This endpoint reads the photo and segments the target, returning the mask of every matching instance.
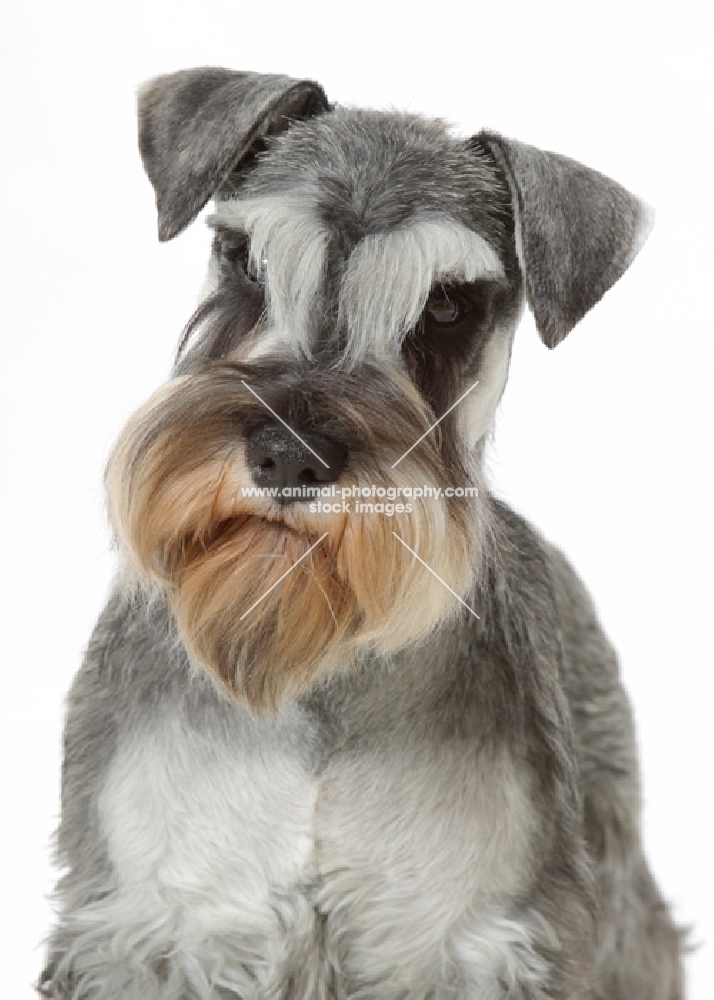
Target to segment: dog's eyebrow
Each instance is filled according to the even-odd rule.
[[[235,224],[228,224],[217,215],[214,214],[206,218],[206,223],[215,233],[220,234],[232,235],[245,237],[247,235],[246,231],[242,226]]]
[[[209,223],[215,227],[226,227],[247,233],[250,237],[250,257],[257,262],[268,261],[266,288],[268,312],[271,326],[287,331],[295,343],[299,343],[305,354],[310,355],[310,341],[311,313],[321,289],[330,234],[321,219],[316,201],[308,192],[293,195],[267,196],[216,202],[216,214],[210,217]]]
[[[450,218],[439,216],[424,216],[391,232],[369,235],[362,239],[351,255],[342,284],[339,307],[341,324],[348,330],[350,356],[357,361],[368,353],[380,355],[393,353],[417,322],[433,285],[436,281],[465,282],[502,279],[505,275],[504,267],[495,249],[482,236]]]

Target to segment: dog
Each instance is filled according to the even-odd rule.
[[[640,843],[640,792],[631,714],[613,653],[586,592],[564,557],[488,490],[484,451],[508,373],[512,339],[526,302],[544,343],[552,349],[623,274],[649,232],[650,212],[622,186],[581,164],[489,132],[458,139],[440,120],[330,105],[320,85],[283,76],[204,68],[159,77],[139,90],[139,151],[156,194],[159,240],[172,240],[214,199],[212,256],[200,302],[184,333],[170,379],[129,421],[110,457],[106,477],[109,510],[122,565],[68,700],[59,843],[58,917],[39,991],[62,1000],[544,1000],[673,1000],[682,996],[681,937],[651,876]]]

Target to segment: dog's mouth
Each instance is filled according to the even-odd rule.
[[[189,559],[193,552],[201,551],[205,553],[236,541],[242,535],[255,535],[259,533],[270,532],[278,537],[283,534],[297,535],[302,534],[282,517],[280,511],[271,509],[263,513],[238,513],[220,517],[214,520],[208,525],[185,536],[181,547]]]
[[[218,518],[199,531],[194,531],[184,537],[179,549],[183,555],[182,563],[189,563],[198,556],[203,556],[244,543],[250,548],[259,541],[262,546],[268,544],[274,547],[275,559],[298,547],[306,549],[323,540],[327,549],[337,550],[346,528],[346,518],[333,516],[328,524],[325,517],[318,520],[322,523],[315,523],[315,517],[300,509],[306,505],[282,505],[273,501],[262,510],[232,514]],[[331,536],[331,541],[327,543],[327,536]]]
[[[345,426],[354,426],[344,468],[325,444],[311,437],[308,444],[326,455],[331,483],[306,455],[263,437],[252,437],[255,453],[247,454],[248,417],[236,418],[235,370],[181,379],[156,395],[131,421],[115,448],[106,473],[112,519],[138,581],[162,588],[192,660],[209,670],[223,690],[257,709],[273,707],[307,689],[319,674],[348,667],[354,656],[375,648],[383,655],[419,640],[452,613],[455,593],[465,592],[475,572],[468,511],[440,501],[431,507],[394,503],[393,511],[375,498],[447,475],[432,436],[424,439],[417,456],[412,454],[415,430],[430,429],[413,399],[397,391],[376,371],[370,389],[376,414],[386,409],[375,394],[382,385],[390,403],[387,422],[393,436],[377,446],[363,411],[348,401],[334,403]],[[276,482],[260,481],[254,467],[259,445],[276,464],[284,463]],[[396,474],[382,467],[380,456],[383,450],[406,459]],[[348,433],[325,421],[321,427],[332,441],[348,440]],[[279,502],[283,478],[291,485],[290,502]]]
[[[465,519],[450,518],[443,504],[425,514],[421,507],[372,518],[344,499],[347,487],[364,489],[368,471],[356,467],[340,476],[329,495],[294,498],[288,504],[258,488],[241,454],[233,447],[196,446],[167,433],[146,444],[144,432],[138,435],[143,450],[134,455],[132,436],[119,445],[108,475],[114,520],[140,574],[162,586],[192,659],[207,669],[228,696],[241,698],[257,711],[271,709],[308,688],[318,674],[347,667],[362,650],[376,649],[385,654],[417,640],[450,613],[454,589],[465,590],[474,570]],[[411,481],[423,473],[419,467],[410,471]]]

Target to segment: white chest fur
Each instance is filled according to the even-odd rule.
[[[116,879],[115,891],[103,904],[103,917],[114,926],[113,949],[152,958],[171,954],[171,973],[155,994],[158,1000],[179,1000],[189,986],[199,997],[325,999],[334,995],[396,997],[457,996],[467,987],[470,998],[498,996],[499,983],[538,979],[545,970],[533,951],[528,930],[510,915],[507,902],[524,878],[529,837],[527,792],[506,759],[479,762],[468,754],[401,752],[390,760],[369,753],[335,757],[317,781],[300,758],[278,739],[228,741],[205,737],[173,720],[119,749],[99,804],[101,818]]]

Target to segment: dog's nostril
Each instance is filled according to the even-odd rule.
[[[258,486],[268,489],[298,488],[298,495],[292,497],[279,496],[282,502],[304,499],[299,492],[300,488],[332,483],[338,479],[347,462],[347,448],[333,439],[308,431],[301,432],[299,439],[286,428],[275,424],[268,424],[260,427],[248,435],[246,442],[246,456],[253,480]]]

